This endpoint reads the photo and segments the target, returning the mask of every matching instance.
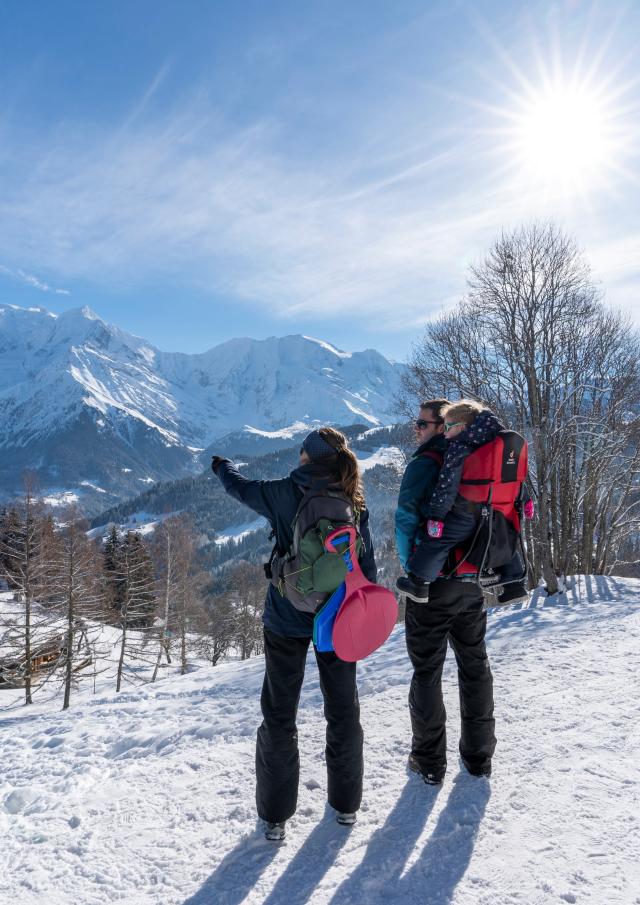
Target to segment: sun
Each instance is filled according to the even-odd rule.
[[[612,122],[611,100],[587,84],[565,84],[560,82],[547,85],[539,91],[532,90],[520,100],[511,117],[511,133],[510,150],[514,156],[513,163],[519,172],[519,183],[533,191],[570,196],[578,193],[585,194],[598,187],[606,178],[615,157],[616,143]]]
[[[555,179],[582,178],[590,176],[606,163],[606,127],[601,103],[597,97],[579,89],[561,89],[536,96],[522,115],[521,134],[522,148],[525,165],[535,173]]]

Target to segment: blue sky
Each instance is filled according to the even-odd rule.
[[[0,17],[0,301],[60,310],[87,304],[103,317],[167,350],[201,351],[231,337],[307,333],[349,349],[373,347],[402,360],[427,320],[455,303],[465,291],[468,266],[480,258],[503,229],[550,216],[576,238],[610,304],[633,311],[640,267],[638,156],[640,4],[635,3],[537,2],[375,2],[260,2],[111,0],[104,3],[3,0]],[[534,109],[566,91],[585,102],[580,147],[567,155],[550,133],[532,155],[528,138]],[[585,148],[594,149],[591,160],[581,160]]]

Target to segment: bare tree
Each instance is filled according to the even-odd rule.
[[[557,574],[573,568],[585,572],[610,570],[619,541],[640,523],[637,493],[640,459],[638,440],[640,401],[640,348],[637,334],[624,317],[603,307],[588,268],[573,241],[551,224],[529,226],[500,237],[481,264],[472,268],[469,295],[457,308],[428,325],[424,339],[415,347],[405,385],[406,393],[420,396],[461,394],[481,400],[529,441],[531,486],[539,508],[537,520],[525,528],[535,580],[543,575],[550,593],[557,589]]]
[[[228,571],[229,597],[233,607],[235,628],[234,641],[243,660],[263,651],[262,613],[264,598],[264,570],[259,566],[242,560]]]
[[[118,572],[122,580],[122,598],[119,621],[121,632],[116,679],[116,692],[121,690],[123,677],[132,682],[132,677],[125,672],[127,665],[134,667],[149,662],[144,652],[145,646],[145,634],[153,624],[156,604],[152,561],[142,538],[134,532],[129,531],[126,535],[119,554]]]
[[[170,649],[171,643],[171,633],[170,624],[172,612],[172,605],[178,581],[178,543],[174,525],[168,524],[166,519],[155,533],[154,542],[154,559],[158,576],[157,583],[157,593],[160,609],[155,628],[157,635],[158,650],[151,681],[155,683],[163,654],[167,658],[167,663],[171,663]]]
[[[94,664],[98,654],[97,643],[101,633],[99,620],[104,617],[104,607],[100,576],[100,564],[96,549],[87,537],[86,524],[76,510],[70,510],[65,516],[65,524],[59,535],[55,553],[50,562],[54,584],[49,596],[51,606],[65,621],[65,644],[61,654],[59,665],[63,672],[63,685],[64,689],[63,710],[69,707],[72,688],[80,670]]]
[[[158,652],[151,681],[156,679],[163,653],[169,662],[172,639],[177,638],[179,649],[181,675],[187,671],[190,626],[200,619],[203,609],[202,595],[207,578],[200,573],[197,561],[197,540],[190,520],[184,516],[175,516],[164,520],[156,532],[153,548],[156,569],[158,598],[161,604],[159,617],[156,624]]]
[[[32,704],[35,674],[41,665],[47,665],[57,659],[58,641],[49,616],[37,603],[45,595],[50,579],[47,551],[51,542],[51,522],[46,518],[41,501],[36,497],[34,480],[28,473],[25,477],[25,490],[23,498],[5,514],[0,532],[0,567],[10,589],[14,591],[15,612],[6,614],[3,629],[3,647],[7,655],[2,680],[17,684],[24,684],[26,705]]]
[[[236,635],[235,609],[227,592],[209,596],[205,595],[206,606],[196,618],[195,627],[197,634],[197,648],[199,655],[207,659],[214,667],[226,655],[233,646]]]

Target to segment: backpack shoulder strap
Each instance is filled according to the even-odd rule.
[[[296,550],[301,538],[315,521],[314,508],[306,512],[308,506],[313,506],[313,501],[319,499],[328,500],[332,499],[344,504],[351,505],[351,501],[344,491],[333,488],[321,488],[312,486],[305,491],[300,502],[292,523],[293,533],[293,539],[290,550]]]

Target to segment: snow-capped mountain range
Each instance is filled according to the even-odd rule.
[[[344,352],[323,341],[299,335],[262,340],[234,339],[199,354],[167,353],[105,322],[87,307],[56,315],[46,309],[0,305],[0,487],[0,493],[9,494],[18,490],[24,469],[36,470],[43,489],[73,491],[122,498],[139,491],[144,484],[200,470],[202,453],[217,440],[237,431],[290,441],[314,423],[381,425],[391,423],[402,369],[375,351]]]

